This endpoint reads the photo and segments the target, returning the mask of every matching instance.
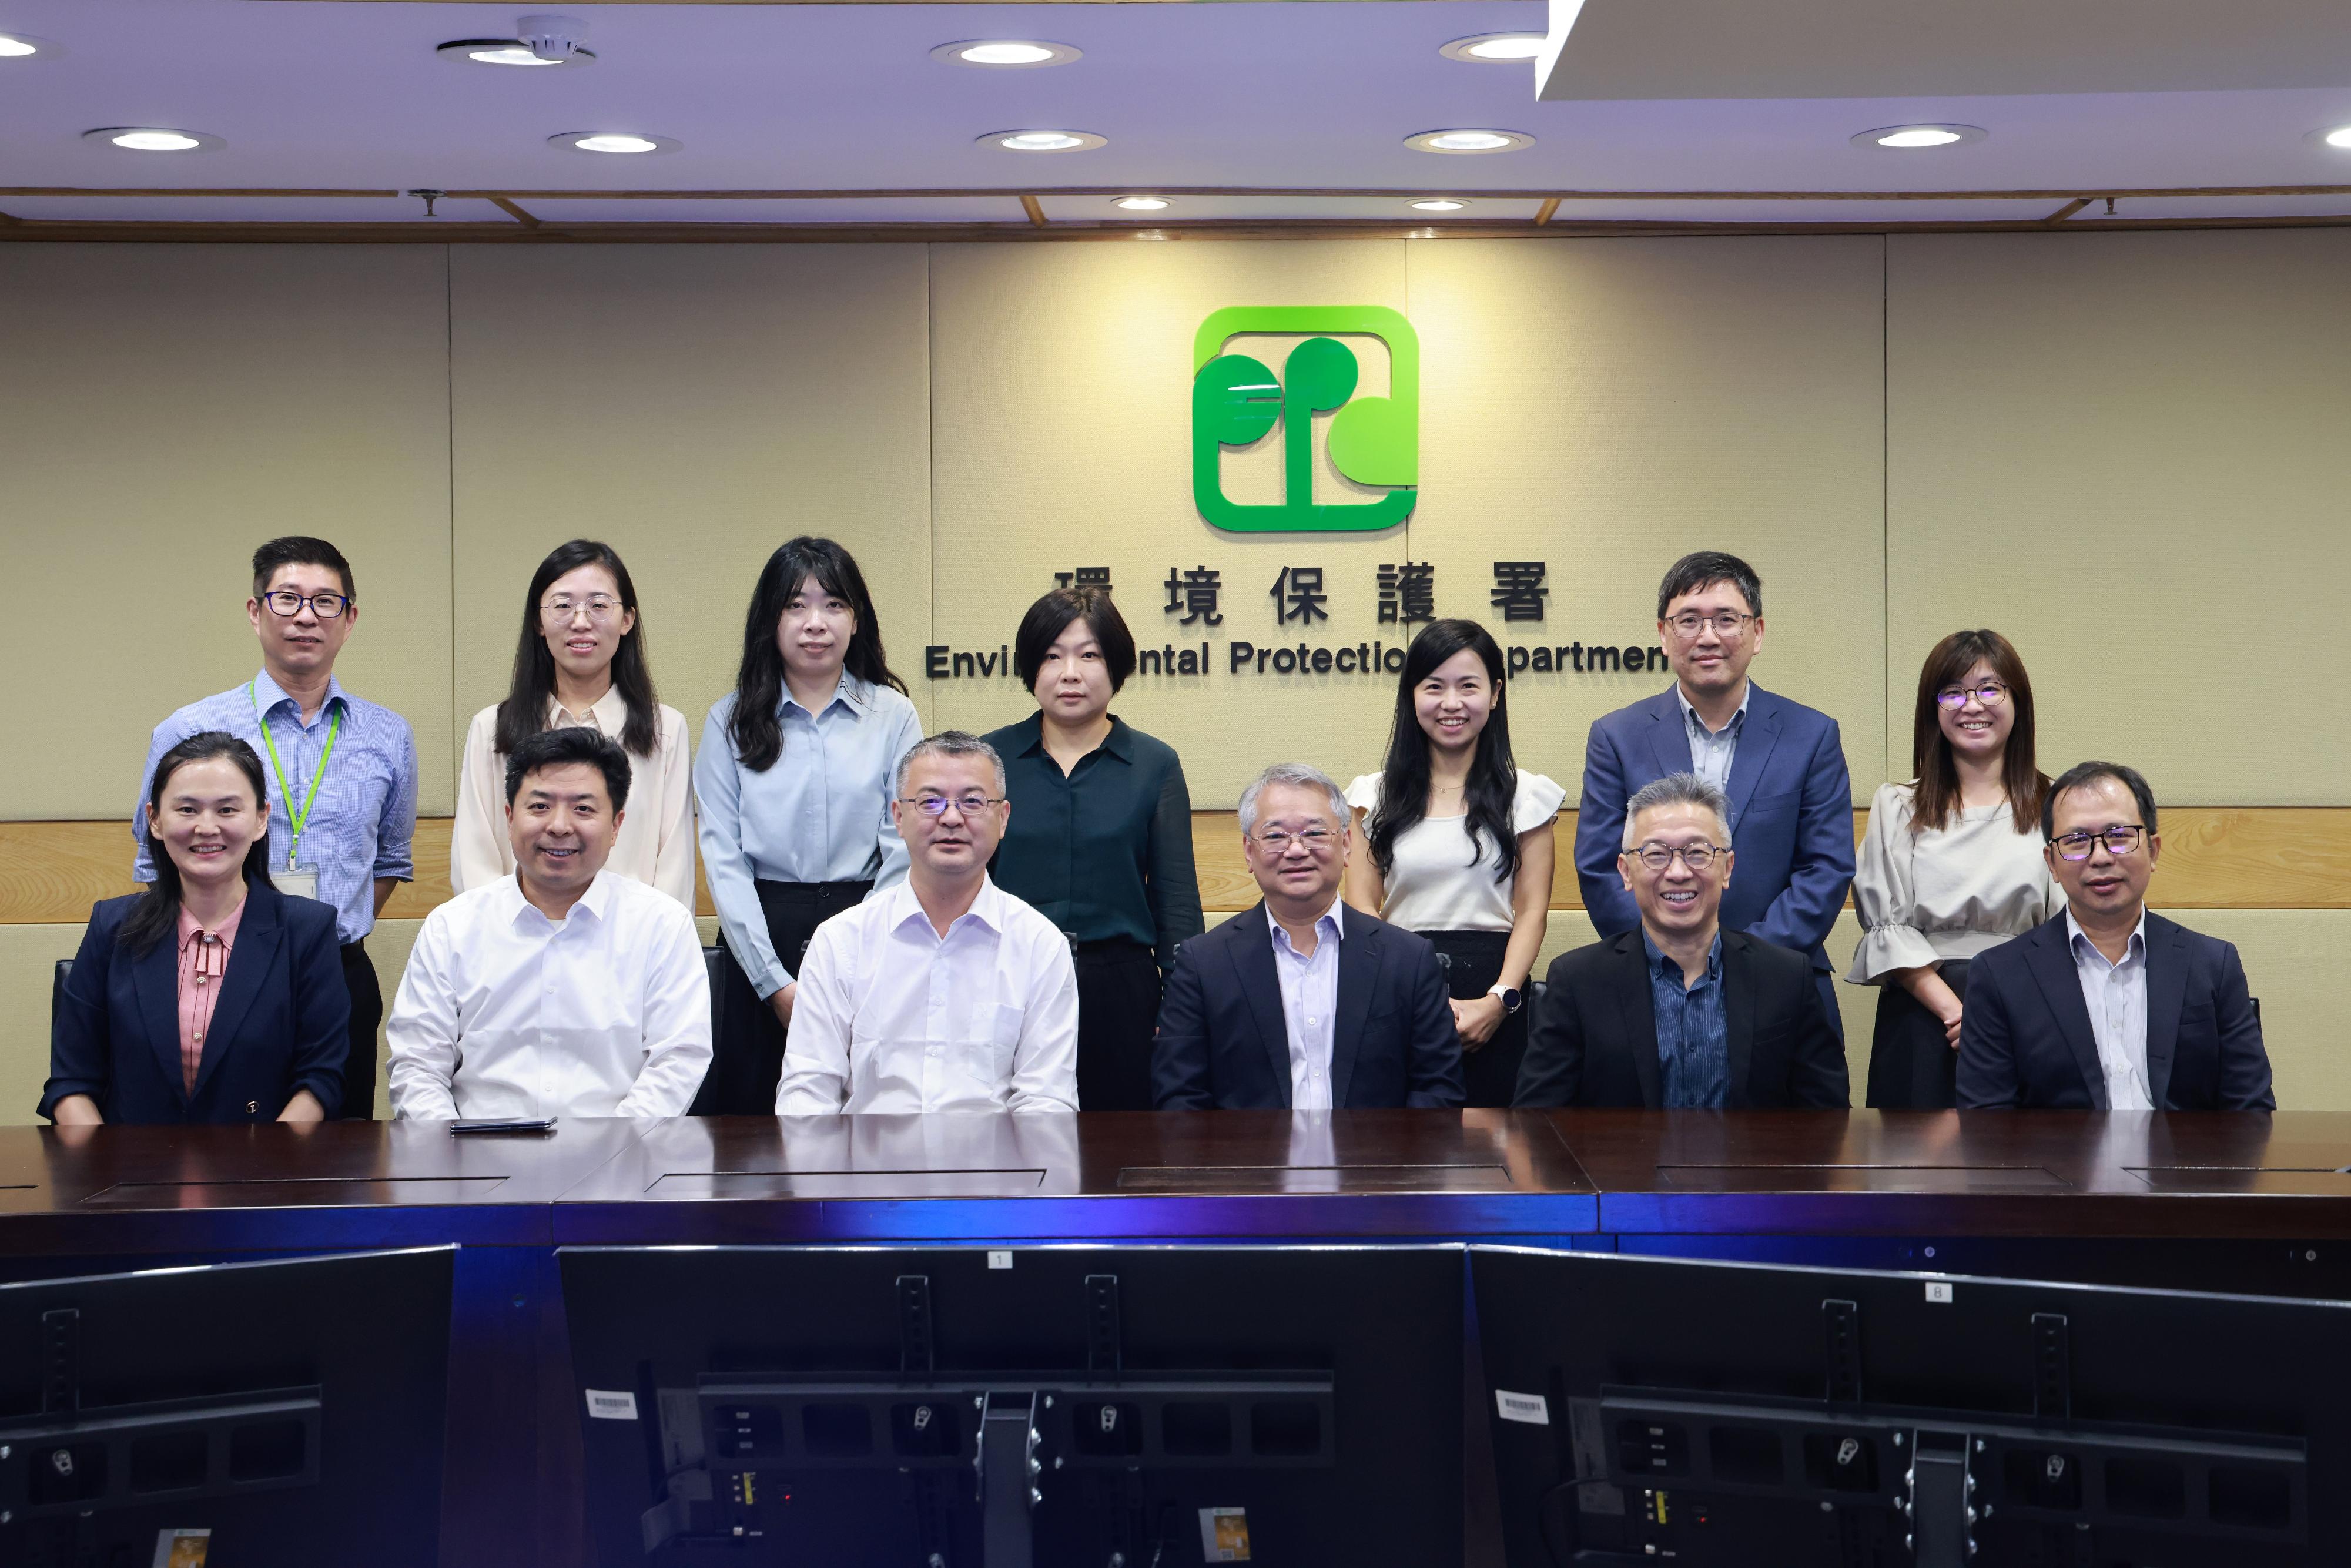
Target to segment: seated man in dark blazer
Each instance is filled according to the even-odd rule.
[[[1534,1017],[1513,1103],[1522,1107],[1569,1106],[1686,1109],[1844,1108],[1851,1102],[1842,1042],[1828,1022],[1807,955],[1719,926],[1719,911],[1732,868],[1728,800],[1723,790],[1689,772],[1656,779],[1635,792],[1628,802],[1616,873],[1639,911],[1639,927],[1561,956],[1549,969],[1546,990]]]
[[[1153,1053],[1156,1109],[1246,1108],[1310,1110],[1375,1107],[1458,1107],[1465,1097],[1458,1037],[1435,949],[1425,938],[1342,904],[1339,891],[1350,847],[1350,812],[1336,784],[1311,766],[1282,763],[1265,769],[1238,802],[1243,854],[1265,896],[1257,906],[1183,944],[1167,981]]]
[[[2093,760],[2070,768],[2053,784],[2043,803],[2044,858],[2069,902],[2066,913],[1979,956],[1970,968],[1957,1064],[1958,1103],[1963,1108],[2053,1108],[2113,1110],[2275,1109],[2271,1070],[2241,963],[2232,944],[2193,932],[2145,909],[2145,894],[2159,854],[2157,804],[2145,778],[2127,767]]]

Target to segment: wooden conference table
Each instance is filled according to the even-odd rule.
[[[546,1137],[455,1138],[440,1124],[339,1123],[310,1127],[0,1129],[0,1280],[55,1276],[226,1258],[458,1243],[444,1561],[554,1564],[577,1560],[577,1429],[553,1249],[570,1245],[1470,1240],[2345,1297],[2351,1284],[2351,1113],[2206,1114],[1525,1112],[1096,1113],[1070,1117],[888,1117],[569,1122]]]

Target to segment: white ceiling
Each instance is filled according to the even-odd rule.
[[[527,211],[551,222],[1024,222],[1011,196],[719,201],[709,191],[1054,190],[1190,187],[1461,193],[2102,190],[2351,184],[2351,155],[2306,141],[2312,129],[2351,122],[2351,68],[2332,88],[2305,82],[2351,27],[2350,0],[2232,0],[2227,7],[2144,0],[2150,36],[2177,26],[2167,80],[2194,80],[2216,18],[2296,16],[2296,48],[2222,51],[2234,82],[2245,58],[2287,58],[2304,83],[2205,91],[1822,98],[1818,62],[1730,73],[1721,48],[1656,49],[1623,70],[1647,98],[1540,102],[1531,65],[1468,65],[1439,57],[1438,45],[1468,33],[1545,28],[1544,0],[1007,5],[574,5],[601,60],[585,70],[455,66],[433,54],[448,38],[510,35],[525,5],[409,4],[390,0],[0,0],[0,27],[64,44],[61,58],[0,59],[0,187],[562,191],[579,198],[523,197]],[[22,219],[423,221],[409,199],[0,195],[0,212]],[[2058,202],[1647,202],[1571,199],[1558,219],[1894,222],[2042,217]],[[1125,220],[1100,196],[1045,196],[1051,221],[1424,217],[1384,197],[1193,196],[1157,218]],[[1086,51],[1068,67],[988,72],[931,60],[935,44],[987,37],[1048,37]],[[86,129],[121,124],[171,125],[225,137],[224,151],[185,155],[137,155],[79,139]],[[1918,120],[1984,125],[1986,141],[1907,155],[1852,147],[1855,131]],[[1533,148],[1494,156],[1439,157],[1405,149],[1405,135],[1456,125],[1531,132]],[[602,159],[549,148],[550,134],[632,130],[679,139],[676,154]],[[975,144],[984,132],[1046,127],[1098,131],[1111,143],[1092,152],[1024,156]],[[2351,197],[2281,196],[2203,202],[2217,216],[2351,214]],[[1732,4],[1759,10],[1863,3],[1845,0],[1590,0],[1595,40],[1614,9]],[[438,222],[513,222],[485,201],[450,201]],[[1475,202],[1461,219],[1528,219],[1534,200]],[[2122,203],[2121,216],[2206,215],[2169,202]],[[592,199],[623,188],[680,193],[676,201]],[[2160,37],[2136,37],[2133,58],[2164,56]]]

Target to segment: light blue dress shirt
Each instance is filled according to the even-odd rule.
[[[259,758],[271,803],[269,842],[272,869],[284,870],[292,842],[291,813],[308,799],[336,715],[341,716],[330,758],[300,838],[298,862],[318,867],[319,899],[336,907],[339,941],[346,946],[365,938],[374,925],[374,883],[378,879],[413,880],[413,843],[418,797],[418,759],[411,726],[390,708],[351,696],[330,676],[327,695],[311,724],[303,724],[298,705],[263,671],[253,681],[180,708],[154,729],[134,809],[135,880],[152,882],[155,873],[145,826],[145,807],[155,767],[169,748],[197,733],[222,730],[246,740]],[[281,786],[259,726],[266,721],[285,774]]]
[[[1709,731],[1677,683],[1673,690],[1683,715],[1689,741],[1694,772],[1704,781],[1727,792],[1738,739],[1746,717],[1753,689],[1751,682],[1746,684],[1739,708],[1719,733]]]
[[[710,710],[692,774],[699,813],[698,837],[706,879],[728,948],[763,998],[795,979],[775,952],[755,883],[758,880],[805,883],[872,880],[883,888],[904,878],[908,856],[888,812],[897,762],[923,736],[918,714],[908,697],[892,688],[869,686],[844,674],[831,703],[812,716],[786,692],[778,707],[783,745],[775,765],[754,773],[740,763],[728,728],[737,697],[725,696]]]
[[[1337,902],[1314,923],[1315,948],[1311,956],[1298,953],[1285,927],[1267,914],[1283,1010],[1291,1078],[1291,1110],[1328,1112],[1333,1108],[1332,1080],[1335,1012],[1344,904]]]

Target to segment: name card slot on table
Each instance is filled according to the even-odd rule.
[[[1509,1192],[1516,1189],[1505,1166],[1489,1165],[1129,1166],[1120,1170],[1119,1189],[1127,1193],[1325,1194]]]
[[[972,1170],[912,1170],[674,1172],[661,1176],[645,1190],[654,1197],[667,1199],[889,1199],[1019,1197],[1038,1192],[1047,1173],[1040,1167]]]
[[[111,1185],[80,1200],[83,1207],[120,1208],[191,1209],[328,1206],[332,1207],[428,1205],[483,1199],[507,1178],[502,1176],[435,1177],[268,1178],[193,1182],[127,1182]]]
[[[2318,1166],[2170,1166],[2126,1167],[2136,1176],[2158,1192],[2333,1197],[2351,1196],[2351,1169]]]
[[[1861,1165],[1677,1165],[1654,1167],[1659,1190],[1711,1193],[1964,1193],[1997,1191],[2071,1189],[2072,1184],[2040,1166],[1859,1166]]]

